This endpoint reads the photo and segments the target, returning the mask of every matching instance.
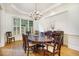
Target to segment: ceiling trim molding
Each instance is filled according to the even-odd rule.
[[[68,10],[64,9],[66,10],[63,10],[56,12],[53,14],[49,15],[49,17],[54,16],[56,16],[65,12],[68,12]]]
[[[17,11],[22,14],[24,14],[28,16],[29,16],[29,13],[26,12],[19,9],[15,6],[12,4],[11,5],[12,9],[13,8]]]
[[[61,10],[57,12],[53,13],[42,18],[43,20],[44,18],[56,16],[65,12],[68,12],[68,10],[66,9],[62,10]]]
[[[66,10],[66,9],[55,12],[54,12],[51,10],[57,9],[63,5],[62,3],[59,3],[55,4],[43,11],[42,10],[42,14],[43,14],[49,12],[48,14],[47,15],[45,14],[46,15],[41,18],[44,18],[54,16],[61,13],[68,10]],[[9,5],[16,11],[22,14],[30,17],[30,13],[28,13],[18,8],[13,4]],[[2,9],[4,9],[5,11],[4,5],[2,5]],[[53,12],[51,14],[49,11]]]
[[[49,11],[58,7],[62,5],[63,4],[60,3],[56,4],[43,11],[42,10],[42,14],[43,14]]]
[[[52,9],[54,9],[60,6],[61,5],[63,4],[59,3],[54,5],[53,5],[40,13],[43,15],[44,15],[44,14]],[[12,4],[11,3],[11,7],[15,9],[17,11],[23,14],[25,14],[29,16],[30,16],[30,14],[24,11],[19,9],[15,6]]]

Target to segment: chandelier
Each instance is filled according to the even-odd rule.
[[[31,18],[35,20],[39,20],[42,16],[40,12],[40,11],[37,10],[37,3],[35,3],[35,9],[31,14]]]

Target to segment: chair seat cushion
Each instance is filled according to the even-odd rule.
[[[48,50],[49,52],[53,52],[53,47],[49,46],[48,45]]]
[[[48,46],[48,51],[52,53],[53,53],[53,48],[55,47]],[[57,53],[58,51],[56,48],[54,52]]]
[[[37,44],[29,43],[30,48],[31,47],[36,45]]]
[[[52,43],[47,43],[44,45],[51,46],[53,47],[55,45]]]
[[[13,37],[7,37],[10,38],[15,38]]]

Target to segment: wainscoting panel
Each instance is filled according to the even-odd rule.
[[[79,51],[79,35],[68,35],[68,47],[75,50]]]

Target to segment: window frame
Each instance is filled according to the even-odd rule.
[[[30,29],[30,25],[29,23],[31,20],[33,24],[33,20],[21,18],[18,17],[14,17],[13,20],[13,33],[14,35],[18,35],[23,33],[22,30],[22,25],[21,27],[22,23],[22,20],[26,20],[27,22],[27,29],[29,32]],[[19,19],[20,24],[18,25],[20,26],[15,26],[14,21],[14,19]],[[19,33],[17,33],[18,29],[17,31],[17,27],[19,27]],[[14,31],[14,26],[16,29]],[[33,25],[32,26],[33,28]],[[15,32],[15,33],[14,34],[14,32]]]

